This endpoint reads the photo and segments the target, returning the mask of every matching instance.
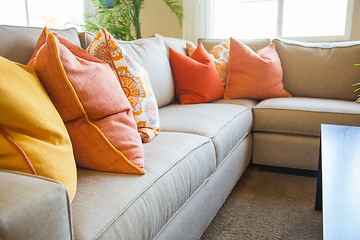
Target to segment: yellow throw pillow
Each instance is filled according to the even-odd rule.
[[[87,52],[101,60],[109,64],[112,69],[119,80],[124,92],[128,99],[132,108],[135,120],[137,124],[138,130],[142,140],[144,143],[149,141],[160,131],[158,109],[157,101],[150,83],[148,74],[146,70],[132,59],[128,53],[119,44],[105,29],[101,28],[99,32],[87,49]]]
[[[76,191],[77,179],[76,165],[74,159],[72,147],[67,130],[59,114],[47,94],[35,72],[31,67],[15,63],[0,56],[0,163],[0,169],[12,170],[46,177],[54,179],[64,184],[68,190],[71,201],[74,197]]]

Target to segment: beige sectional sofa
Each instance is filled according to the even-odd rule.
[[[274,40],[283,66],[285,88],[295,97],[262,100],[242,99],[225,100],[221,99],[211,103],[186,105],[179,104],[176,99],[167,49],[169,46],[185,54],[185,40],[155,36],[157,37],[121,43],[134,60],[147,69],[159,107],[161,133],[148,143],[144,144],[146,175],[136,175],[102,172],[78,168],[78,186],[74,200],[70,204],[64,185],[49,179],[16,172],[0,171],[0,239],[199,239],[251,161],[255,164],[312,170],[317,170],[320,129],[320,123],[360,125],[360,105],[353,103],[356,98],[352,84],[360,79],[360,70],[352,65],[360,62],[360,43],[325,44],[320,47],[310,44],[306,46]],[[25,64],[29,60],[42,29],[25,27],[0,26],[0,56]],[[78,34],[75,29],[53,30],[85,49],[94,36],[87,33]],[[256,51],[270,43],[268,39],[243,41]],[[221,41],[200,39],[207,49]]]

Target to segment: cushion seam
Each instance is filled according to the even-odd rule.
[[[219,129],[215,134],[212,134],[212,136],[208,136],[204,135],[201,133],[196,133],[188,131],[180,130],[160,130],[163,132],[171,132],[186,133],[200,136],[205,137],[211,140],[215,138],[218,133],[223,129],[231,122],[241,114],[245,112],[247,110],[252,110],[249,108],[244,106],[242,106],[246,108],[242,110],[242,111],[238,113],[234,116],[228,121],[224,125],[224,126]],[[239,105],[232,104],[231,105],[237,106]]]
[[[251,132],[248,132],[232,149],[227,155],[224,159],[216,168],[216,169],[198,188],[187,200],[178,210],[169,220],[155,236],[154,238],[155,240],[158,236],[163,230],[172,220],[181,210],[193,197],[202,187],[202,186],[206,184],[209,180],[216,172],[219,167],[227,160],[229,155],[234,151],[234,149],[238,147],[249,134]]]
[[[297,109],[279,108],[271,107],[267,108],[263,107],[259,107],[255,106],[253,109],[256,111],[257,110],[272,110],[289,111],[294,111],[316,113],[323,113],[338,114],[345,115],[343,114],[354,115],[360,115],[360,113],[351,113],[337,112],[333,112],[326,110],[313,110]]]
[[[211,136],[210,139],[213,140],[219,133],[221,131],[231,122],[236,118],[248,110],[250,110],[250,108],[246,107],[246,109],[244,109],[240,112],[239,112],[234,116],[216,132],[217,133],[213,135],[215,136]],[[251,115],[253,115],[252,113]]]
[[[298,43],[289,41],[282,39],[277,38],[272,41],[274,42],[278,42],[284,45],[288,45],[295,46],[303,48],[312,48],[323,49],[327,49],[329,50],[335,48],[348,48],[358,46],[360,46],[360,44],[355,41],[351,41],[355,43],[352,44],[351,42],[347,45],[340,46],[342,45],[334,46],[328,46],[330,47],[322,46],[315,46],[316,43],[312,43],[315,45],[313,46],[307,45],[303,45]]]
[[[20,153],[20,154],[25,162],[25,163],[29,168],[33,175],[38,175],[32,163],[23,149],[7,132],[0,127],[0,133],[11,146],[13,146],[18,153]]]
[[[287,135],[298,136],[315,137],[320,137],[320,134],[313,134],[309,133],[307,134],[302,132],[292,131],[273,130],[270,131],[262,129],[258,129],[253,131],[255,133],[264,133],[273,134],[271,133]]]

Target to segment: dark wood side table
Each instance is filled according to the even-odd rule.
[[[318,186],[315,208],[323,211],[323,235],[324,239],[360,239],[360,127],[356,127],[332,125],[322,124],[321,129],[321,143],[320,148]]]

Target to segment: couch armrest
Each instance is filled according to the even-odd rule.
[[[44,239],[73,239],[73,235],[71,223],[71,214],[70,201],[65,187],[60,183],[46,178],[15,172],[0,170],[0,239],[35,239],[39,240]]]

